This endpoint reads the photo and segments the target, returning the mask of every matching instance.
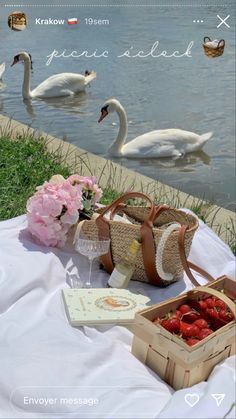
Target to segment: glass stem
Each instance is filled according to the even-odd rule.
[[[91,278],[92,268],[93,258],[89,258],[89,266],[90,264],[89,269],[89,273],[88,280],[86,285],[88,286],[86,287],[91,287]]]

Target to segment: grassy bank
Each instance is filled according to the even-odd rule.
[[[60,149],[49,153],[46,138],[36,138],[29,133],[19,136],[12,140],[10,133],[5,132],[0,134],[0,220],[12,218],[25,213],[26,211],[26,201],[35,191],[36,187],[41,184],[55,174],[60,174],[66,177],[73,173],[84,174],[84,169],[88,170],[88,164],[83,156],[75,164],[68,165],[68,160],[66,155],[62,155]],[[214,204],[197,199],[190,205],[180,202],[177,192],[174,197],[163,193],[159,190],[154,199],[156,203],[166,203],[178,207],[182,206],[189,207],[200,218],[205,222],[210,211],[214,210]],[[104,190],[102,201],[103,204],[108,204],[124,191],[131,190],[133,185],[119,185],[119,192],[117,192],[117,185],[121,176],[110,163],[110,169],[107,186]],[[235,227],[232,219],[225,225],[220,225],[213,229],[220,234],[222,228],[227,232],[227,242],[235,254],[236,253],[235,234]],[[153,190],[155,182],[141,191],[145,193],[153,195]],[[103,170],[101,170],[100,177],[103,173]]]

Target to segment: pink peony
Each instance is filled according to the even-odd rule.
[[[27,201],[27,211],[28,227],[32,235],[41,243],[47,246],[55,246],[60,247],[64,246],[67,238],[67,234],[71,226],[77,223],[79,219],[80,211],[86,211],[88,207],[91,213],[91,209],[102,196],[102,191],[96,183],[96,178],[93,176],[89,177],[85,177],[77,175],[72,175],[67,179],[57,182],[46,182],[42,185],[36,188],[36,193]]]

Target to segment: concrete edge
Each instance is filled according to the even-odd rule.
[[[200,199],[185,193],[146,176],[133,171],[104,158],[88,152],[74,145],[52,136],[46,133],[37,131],[24,124],[4,116],[0,114],[0,134],[6,133],[11,134],[12,138],[27,132],[29,134],[33,135],[37,138],[46,137],[47,141],[47,146],[50,151],[59,151],[69,166],[76,167],[80,174],[87,175],[94,174],[99,181],[100,186],[103,188],[108,186],[120,192],[131,190],[143,191],[153,198],[156,196],[161,200],[170,204],[177,207],[187,207],[198,206]],[[236,217],[235,213],[231,211],[205,202],[205,215],[207,223],[226,243],[230,243],[234,239],[233,231],[236,231]],[[232,229],[227,229],[230,224]]]

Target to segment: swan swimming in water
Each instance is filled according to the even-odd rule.
[[[108,150],[108,154],[115,157],[124,156],[128,158],[149,158],[172,157],[180,157],[185,154],[200,150],[204,145],[212,136],[212,131],[201,135],[191,132],[179,129],[167,129],[151,131],[137,137],[131,141],[125,144],[128,132],[128,124],[125,110],[117,99],[110,99],[106,101],[101,109],[101,114],[98,122],[101,122],[110,112],[117,112],[120,122],[120,127],[117,137]]]
[[[2,78],[3,74],[5,70],[5,63],[4,61],[1,65],[0,63],[0,81]]]
[[[44,81],[31,91],[30,88],[30,71],[32,64],[31,56],[25,52],[22,52],[15,56],[11,67],[19,62],[24,62],[24,77],[22,89],[22,94],[24,99],[39,98],[48,98],[57,97],[68,96],[84,91],[86,87],[92,80],[96,78],[96,73],[86,71],[84,76],[80,74],[74,73],[62,73],[54,75],[50,77]]]

